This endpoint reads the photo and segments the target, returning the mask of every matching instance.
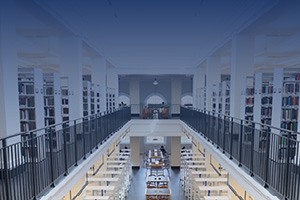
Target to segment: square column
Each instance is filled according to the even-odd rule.
[[[182,81],[180,77],[173,77],[171,81],[171,114],[180,114],[180,109],[182,93]]]
[[[179,136],[175,137],[172,137],[171,142],[171,166],[174,167],[180,167],[181,161],[181,157],[180,159],[181,153],[181,137]]]
[[[130,139],[130,145],[132,161],[132,166],[135,167],[140,167],[140,140],[139,138],[141,137],[135,136],[131,136]]]
[[[101,56],[92,58],[92,74],[91,72],[92,80],[93,82],[100,85],[100,112],[102,112],[106,111],[106,86],[107,88],[106,81],[106,59],[103,57],[99,57]]]
[[[16,33],[15,20],[16,10],[14,13],[14,1],[1,1],[0,4],[0,114],[0,138],[4,137],[20,132],[20,126],[18,92],[18,67],[17,46],[16,42],[17,40]]]
[[[83,117],[83,91],[82,76],[83,72],[82,67],[82,40],[78,37],[73,37],[62,38],[60,41],[60,65],[61,63],[60,69],[61,77],[70,77],[71,80],[73,80],[73,88],[74,92],[73,96],[74,102],[74,107],[71,107],[70,116],[70,120]]]
[[[204,67],[198,67],[200,68],[196,68],[193,79],[193,106],[196,108],[200,109],[204,109],[204,105],[201,99],[201,88],[204,88],[205,84],[205,71]]]
[[[232,41],[232,57],[231,64],[232,62],[231,71],[231,79],[230,102],[230,115],[234,117],[241,118],[240,113],[241,115],[241,94],[243,82],[244,77],[249,76],[253,76],[254,54],[254,41],[252,37],[240,36],[236,36]]]
[[[140,111],[140,85],[139,78],[137,77],[132,77],[130,78],[129,87],[129,91],[131,106],[131,114],[135,114],[139,115]]]
[[[107,87],[112,88],[115,90],[115,108],[118,108],[119,106],[119,83],[118,76],[116,68],[109,68],[107,71]]]
[[[221,67],[220,57],[216,57],[212,56],[207,58],[206,75],[206,108],[208,111],[212,111],[212,99],[213,85],[219,83],[220,81],[221,76],[220,75],[220,65]]]

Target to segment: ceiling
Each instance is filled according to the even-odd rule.
[[[44,4],[58,16],[77,31],[76,33],[85,37],[106,55],[115,67],[121,70],[126,70],[131,69],[132,71],[146,69],[153,74],[160,70],[193,69],[198,65],[200,60],[204,58],[233,35],[249,24],[259,16],[270,8],[277,1],[271,0],[199,0],[153,0],[149,1],[133,0],[85,0],[43,0]]]

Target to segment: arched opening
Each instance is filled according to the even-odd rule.
[[[192,107],[193,105],[193,98],[191,94],[186,94],[182,96],[181,101],[181,105],[183,106]]]
[[[129,106],[130,104],[130,99],[128,95],[123,93],[121,93],[119,97],[119,106]]]
[[[165,99],[163,95],[157,93],[153,93],[149,95],[148,95],[144,101],[144,107],[152,104],[152,105],[155,104],[153,105],[161,104],[165,104],[165,105],[167,104],[167,100]]]

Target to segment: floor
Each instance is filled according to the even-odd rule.
[[[138,169],[133,169],[133,178],[131,183],[131,187],[128,194],[127,200],[145,200],[145,193],[146,183],[145,168],[140,168]],[[170,169],[170,177],[169,175],[170,181],[170,186],[172,194],[171,196],[171,200],[186,200],[183,189],[181,186],[180,181],[180,170],[178,169]]]

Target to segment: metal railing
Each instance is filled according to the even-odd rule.
[[[145,115],[144,111],[145,107],[143,103],[139,104],[131,104],[131,113],[132,115],[137,117],[142,118],[148,119],[149,118],[153,118],[153,115],[155,115],[155,113],[146,113]],[[163,114],[158,113],[159,116],[157,117],[160,119],[167,118],[166,116],[167,114],[168,118],[171,118],[175,116],[179,116],[180,114],[180,109],[181,105],[179,104],[173,104],[169,105],[165,105],[164,108],[169,110],[167,111],[168,112]],[[157,109],[159,109],[158,107]],[[155,116],[154,117],[155,119]]]
[[[131,119],[130,111],[130,107],[126,107],[109,113],[99,113],[94,115],[49,126],[41,129],[33,130],[28,133],[21,133],[0,139],[0,171],[0,199],[7,200],[24,200],[35,199],[48,189],[55,186],[55,184],[61,177],[66,176],[73,167],[77,166],[79,161],[86,158],[96,148],[104,142]]]
[[[207,111],[202,111],[194,109],[189,109],[181,107],[180,119],[222,151],[223,153],[228,155],[230,159],[236,160],[240,167],[243,166],[248,170],[251,176],[255,176],[257,180],[263,183],[265,188],[269,188],[279,196],[292,200],[298,200],[300,197],[300,154],[299,142],[297,139],[298,133],[264,124],[251,122],[246,120],[236,118]]]

